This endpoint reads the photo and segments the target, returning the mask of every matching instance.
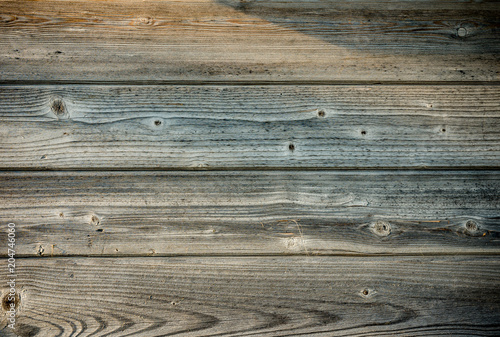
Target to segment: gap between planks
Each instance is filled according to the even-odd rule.
[[[283,336],[312,335],[317,336],[390,335],[435,335],[440,332],[444,335],[498,335],[500,319],[498,315],[500,294],[498,288],[499,260],[493,257],[459,257],[405,258],[378,257],[374,258],[326,257],[310,257],[251,258],[230,257],[218,259],[205,258],[139,259],[95,259],[19,260],[17,284],[20,288],[17,334],[24,336],[49,336],[48,332],[62,336],[88,335],[111,336],[162,336],[178,334],[184,336]],[[2,326],[5,321],[0,320],[0,335],[6,331]],[[6,270],[0,270],[0,276],[6,275]]]
[[[357,81],[341,80],[334,80],[330,81],[322,80],[310,80],[300,81],[296,80],[278,81],[264,81],[260,80],[252,81],[225,80],[227,81],[209,80],[152,80],[136,81],[132,80],[122,81],[77,81],[73,80],[69,81],[61,80],[10,80],[0,81],[0,86],[48,86],[52,85],[71,86],[73,85],[78,86],[82,85],[91,86],[125,86],[173,86],[177,85],[182,86],[211,86],[215,85],[220,86],[313,86],[363,86],[367,85],[374,86],[392,86],[396,85],[407,86],[448,86],[452,85],[457,86],[496,86],[500,85],[500,81],[408,81],[384,81],[362,80]]]
[[[51,255],[38,256],[16,255],[16,260],[30,260],[75,259],[119,259],[123,258],[132,259],[136,258],[141,259],[147,258],[158,259],[195,258],[211,258],[215,259],[234,258],[273,258],[277,257],[290,258],[330,258],[341,257],[350,258],[357,258],[361,259],[366,258],[395,258],[399,257],[404,258],[420,257],[424,258],[435,257],[491,257],[500,256],[500,251],[492,251],[490,252],[484,251],[482,252],[463,252],[459,253],[453,252],[449,253],[445,252],[401,253],[383,253],[377,254],[355,253],[339,253],[335,254],[331,253],[321,254],[302,253],[292,254],[274,254],[270,253],[254,254],[223,253],[219,254],[208,254],[204,253],[196,254],[131,254],[115,255],[111,254],[101,255],[59,255],[49,256]],[[5,255],[0,254],[0,257],[7,257]]]
[[[225,172],[241,171],[244,172],[277,172],[282,171],[289,172],[293,171],[300,172],[307,172],[326,171],[330,172],[337,171],[347,172],[352,171],[361,171],[365,172],[376,171],[391,171],[395,172],[400,171],[413,171],[417,172],[440,171],[500,171],[500,166],[475,166],[469,167],[465,166],[455,167],[441,166],[391,167],[272,167],[258,166],[256,167],[172,167],[153,167],[135,168],[131,167],[125,168],[117,168],[111,167],[95,168],[91,167],[85,168],[36,168],[6,167],[0,169],[0,173],[31,172],[63,172],[67,173],[92,172],[114,172],[118,173],[123,172],[159,172],[157,173],[166,172]]]

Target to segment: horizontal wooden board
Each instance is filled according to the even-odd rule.
[[[500,168],[500,86],[367,86],[363,85],[343,86],[91,86],[9,86],[0,88],[0,169],[219,169],[242,168],[442,168]]]
[[[499,5],[494,1],[366,1],[328,0],[320,1],[298,0],[275,1],[197,0],[180,1],[120,0],[113,1],[87,0],[45,0],[41,1],[5,0],[0,2],[0,81],[110,81],[207,80],[283,80],[306,81],[310,80],[429,81],[487,81],[500,79]]]
[[[322,257],[148,258],[19,259],[17,265],[17,284],[20,294],[16,336],[52,337],[57,336],[277,336],[432,336],[497,336],[500,332],[500,263],[497,257],[361,258]],[[0,268],[0,278],[6,279],[6,268]],[[3,328],[0,333],[7,332],[9,328]]]
[[[353,171],[328,171],[294,172],[290,171],[232,172],[6,172],[0,173],[0,223],[14,222],[17,227],[17,255],[29,256],[90,255],[94,256],[161,255],[189,255],[350,254],[460,254],[499,253],[500,238],[500,175],[498,171]],[[6,246],[7,236],[0,236],[0,242]]]

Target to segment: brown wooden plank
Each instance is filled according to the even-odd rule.
[[[172,336],[386,336],[390,335],[409,336],[439,335],[496,336],[500,331],[500,264],[497,257],[421,257],[410,258],[364,257],[266,257],[190,258],[121,258],[117,259],[93,258],[17,259],[17,285],[20,295],[16,334],[20,336]],[[0,279],[6,279],[6,268],[0,268]]]
[[[167,169],[292,168],[496,168],[500,166],[500,87],[494,86],[291,86],[44,86],[0,87],[0,169]]]
[[[0,80],[5,81],[88,81],[229,80],[285,80],[306,81],[310,80],[347,81],[359,80],[380,81],[500,81],[499,52],[499,5],[493,1],[340,1],[336,0],[318,1],[214,1],[210,0],[160,1],[119,0],[115,1],[83,0],[72,1],[56,0],[31,1],[25,0],[8,0],[0,2]]]
[[[284,171],[244,172],[4,172],[0,174],[0,223],[16,223],[18,232],[17,253],[24,256],[101,255],[123,256],[132,255],[190,255],[349,254],[470,254],[499,252],[500,208],[500,176],[497,171],[323,171],[301,172]],[[0,243],[6,244],[7,236],[1,236]]]

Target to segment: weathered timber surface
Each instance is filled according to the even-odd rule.
[[[487,81],[500,79],[500,63],[499,5],[494,1],[307,1],[213,1],[209,0],[169,1],[106,1],[88,0],[66,1],[49,0],[39,1],[12,0],[0,2],[0,81],[87,81],[228,80],[303,80],[438,81]]]
[[[463,254],[499,252],[500,208],[500,175],[495,171],[324,171],[298,172],[273,171],[225,172],[3,172],[0,176],[0,223],[16,223],[18,239],[16,251],[19,256],[102,255],[194,255],[339,254]],[[6,246],[7,235],[2,235],[0,242]]]
[[[500,336],[500,7],[497,1],[449,0],[277,0],[112,0],[4,0],[0,2],[0,228],[0,258],[7,260],[7,223],[16,223],[15,277],[0,267],[0,337],[253,336]],[[8,283],[13,276],[16,280],[17,329],[7,329]]]
[[[365,85],[321,86],[91,86],[0,86],[0,169],[189,169],[274,168],[393,168],[403,167],[500,168],[500,90],[498,86],[417,86],[411,85],[369,86]]]
[[[51,337],[58,336],[272,336],[437,336],[497,336],[500,331],[500,263],[497,257],[422,257],[418,258],[362,257],[240,257],[214,258],[204,257],[174,258],[90,258],[20,259],[17,268],[20,291],[18,327],[14,332],[19,336]],[[1,268],[0,277],[6,277],[6,268]]]

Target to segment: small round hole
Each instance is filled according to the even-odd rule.
[[[366,296],[370,293],[369,292],[367,289],[364,289],[362,292],[363,295]]]
[[[367,132],[363,130],[362,132],[361,130],[361,135],[366,135]]]
[[[155,120],[157,121],[154,121],[154,124],[157,126],[159,126],[163,123],[159,120]]]
[[[289,144],[289,149],[290,151],[294,151],[295,149],[295,148],[294,144]]]
[[[324,110],[320,110],[319,112],[318,110],[318,116],[321,117],[325,117],[325,111]]]
[[[440,130],[444,133],[445,131],[446,133],[446,129],[444,128]]]

